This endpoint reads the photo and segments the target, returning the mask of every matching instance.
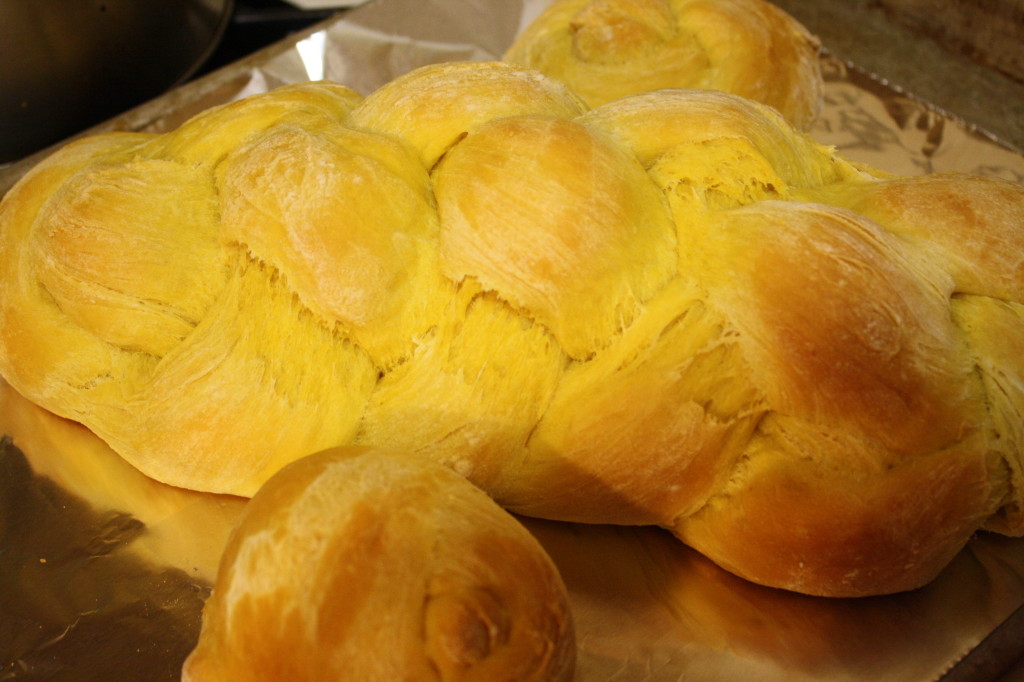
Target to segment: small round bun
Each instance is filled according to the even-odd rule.
[[[572,679],[575,662],[574,634],[565,588],[552,561],[527,529],[474,486],[445,467],[401,451],[351,447],[324,451],[287,466],[254,496],[239,519],[223,556],[214,590],[206,606],[198,645],[183,666],[185,682],[268,680],[459,681],[480,680],[555,681]]]

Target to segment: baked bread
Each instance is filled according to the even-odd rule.
[[[777,109],[797,128],[808,131],[820,113],[824,93],[819,57],[821,47],[818,39],[789,14],[766,0],[555,0],[519,34],[502,59],[536,69],[567,84],[592,107],[629,95],[663,88],[695,88],[719,90],[759,101]]]
[[[224,682],[352,680],[390,682],[395,680],[565,682],[573,678],[576,649],[566,590],[556,568],[535,538],[515,519],[467,481],[445,467],[409,453],[349,447],[323,451],[283,468],[249,501],[235,525],[223,555],[212,595],[206,603],[198,644],[184,664],[182,680],[194,682]]]
[[[361,444],[410,450],[453,468],[514,512],[559,520],[663,526],[726,568],[755,582],[822,595],[865,595],[909,589],[930,581],[978,528],[1023,534],[1024,350],[1024,186],[960,174],[901,178],[855,166],[791,127],[768,106],[718,91],[666,90],[632,96],[591,109],[559,83],[527,68],[496,62],[432,65],[397,79],[364,98],[331,83],[290,86],[213,110],[164,135],[115,135],[76,142],[33,169],[0,204],[0,371],[18,391],[49,410],[84,423],[149,476],[183,487],[249,496],[285,463],[333,445]]]

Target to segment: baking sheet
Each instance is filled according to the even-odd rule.
[[[1024,598],[1024,541],[980,533],[935,582],[916,592],[867,599],[829,600],[755,586],[725,572],[660,530],[574,525],[523,519],[555,559],[569,588],[580,645],[578,679],[582,682],[631,680],[930,680],[958,678],[970,661],[972,679],[983,679],[1022,650],[1022,639],[1004,636]],[[0,382],[0,453],[0,680],[177,680],[180,665],[198,635],[201,608],[213,580],[221,547],[244,500],[177,489],[150,480],[127,465],[86,429],[41,410]],[[374,0],[94,129],[168,130],[205,107],[299,80],[327,77],[367,93],[397,75],[420,65],[447,59],[494,59],[546,1],[422,0],[411,13],[409,0]],[[1024,181],[1024,158],[995,139],[868,74],[826,55],[822,61],[827,75],[825,111],[813,134],[855,160],[905,174],[958,170]],[[36,158],[1,169],[10,183]]]

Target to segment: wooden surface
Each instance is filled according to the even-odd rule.
[[[895,21],[926,34],[950,49],[967,55],[1018,80],[1024,81],[1024,0],[878,0],[879,4],[887,10]]]
[[[1022,43],[1005,37],[1006,31],[1019,33],[1023,0],[772,0],[775,4],[790,13],[816,34],[831,53],[935,105],[958,118],[971,123],[1018,150],[1024,150],[1024,76],[1016,78],[982,58],[953,47],[950,39],[943,39],[911,19],[913,11],[947,27],[950,32],[970,33],[991,61],[997,53],[1013,53],[1017,59],[1024,58]],[[1008,12],[1018,22],[1016,26],[1000,27],[997,18]],[[972,16],[971,22],[956,19],[955,11]]]

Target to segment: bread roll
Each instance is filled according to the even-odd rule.
[[[279,472],[248,502],[228,541],[212,594],[205,607],[199,642],[183,667],[183,680],[195,682],[278,680],[353,680],[390,682],[396,680],[571,681],[575,663],[575,642],[566,591],[554,565],[528,530],[480,491],[448,469],[407,452],[338,447],[302,459]]]
[[[789,14],[765,0],[556,0],[521,32],[503,56],[505,60],[536,69],[566,83],[592,107],[629,95],[664,88],[694,88],[719,90],[759,101],[778,109],[797,129],[809,130],[821,109],[823,81],[819,61],[820,42]]]
[[[813,594],[852,596],[910,589],[928,582],[980,527],[1024,535],[1024,260],[1024,186],[956,174],[901,179],[856,166],[796,130],[769,106],[718,91],[668,90],[638,94],[590,109],[563,86],[535,71],[505,63],[426,66],[363,98],[333,84],[294,85],[211,111],[162,136],[107,136],[73,144],[36,168],[0,204],[0,371],[17,390],[48,409],[88,425],[141,471],[173,485],[249,496],[285,463],[334,445],[357,444],[410,450],[456,470],[514,512],[563,521],[663,526],[728,569],[755,582]]]

